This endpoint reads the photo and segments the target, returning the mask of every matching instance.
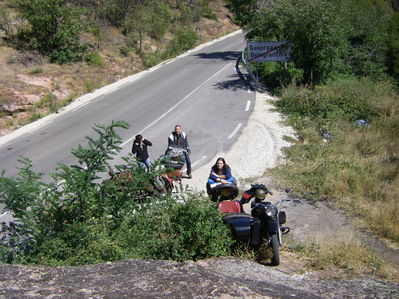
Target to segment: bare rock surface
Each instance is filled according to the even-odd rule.
[[[233,258],[216,258],[197,262],[185,262],[129,260],[111,263],[79,267],[64,267],[60,268],[32,267],[5,265],[0,265],[0,297],[5,298],[131,298],[305,298],[399,298],[399,284],[377,280],[359,279],[348,281],[326,281],[308,279],[304,276],[296,275],[292,276],[284,273],[277,268],[266,267],[257,263]]]

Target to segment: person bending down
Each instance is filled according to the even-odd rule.
[[[225,158],[219,157],[216,161],[215,165],[212,166],[210,174],[208,180],[208,184],[221,183],[234,183],[234,178],[231,173],[231,169],[226,163],[224,159]]]

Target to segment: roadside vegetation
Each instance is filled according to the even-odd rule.
[[[368,246],[353,235],[348,234],[344,236],[345,238],[339,240],[334,238],[321,242],[310,239],[304,242],[296,242],[289,238],[284,246],[283,254],[289,255],[290,252],[303,261],[304,266],[298,270],[299,275],[309,271],[317,271],[319,277],[323,277],[337,279],[352,279],[359,276],[367,276],[399,282],[399,274],[395,267],[391,265],[386,261],[380,257]]]
[[[247,38],[256,41],[291,41],[291,61],[281,63],[271,62],[252,64],[252,68],[258,72],[262,83],[280,99],[275,102],[277,109],[285,115],[287,122],[296,130],[298,139],[292,141],[293,145],[285,150],[284,164],[268,173],[278,178],[284,186],[289,186],[297,196],[315,200],[327,200],[337,207],[344,208],[357,225],[392,244],[399,244],[399,205],[397,199],[399,192],[399,119],[398,115],[399,101],[398,85],[399,73],[399,14],[390,1],[383,0],[373,1],[333,1],[315,0],[245,1],[229,0],[230,7],[234,14],[236,23],[247,29]],[[351,260],[352,265],[360,261],[370,269],[376,267],[376,259],[361,259],[362,245],[353,240],[352,244],[341,245],[304,243],[291,246],[301,252],[311,247],[312,265],[318,268],[327,266],[351,269],[359,268],[337,263],[331,255],[343,256],[336,260]],[[352,256],[348,255],[348,250],[359,253]]]

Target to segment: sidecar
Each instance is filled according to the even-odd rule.
[[[249,244],[251,246],[256,248],[260,246],[261,238],[260,230],[261,228],[261,223],[259,218],[253,217],[251,215],[244,213],[231,213],[226,215],[222,218],[225,224],[227,224],[230,229],[232,236],[235,240]]]

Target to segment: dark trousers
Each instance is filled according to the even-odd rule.
[[[189,155],[186,151],[185,154],[184,152],[186,162],[187,172],[188,175],[191,174],[191,163]]]

